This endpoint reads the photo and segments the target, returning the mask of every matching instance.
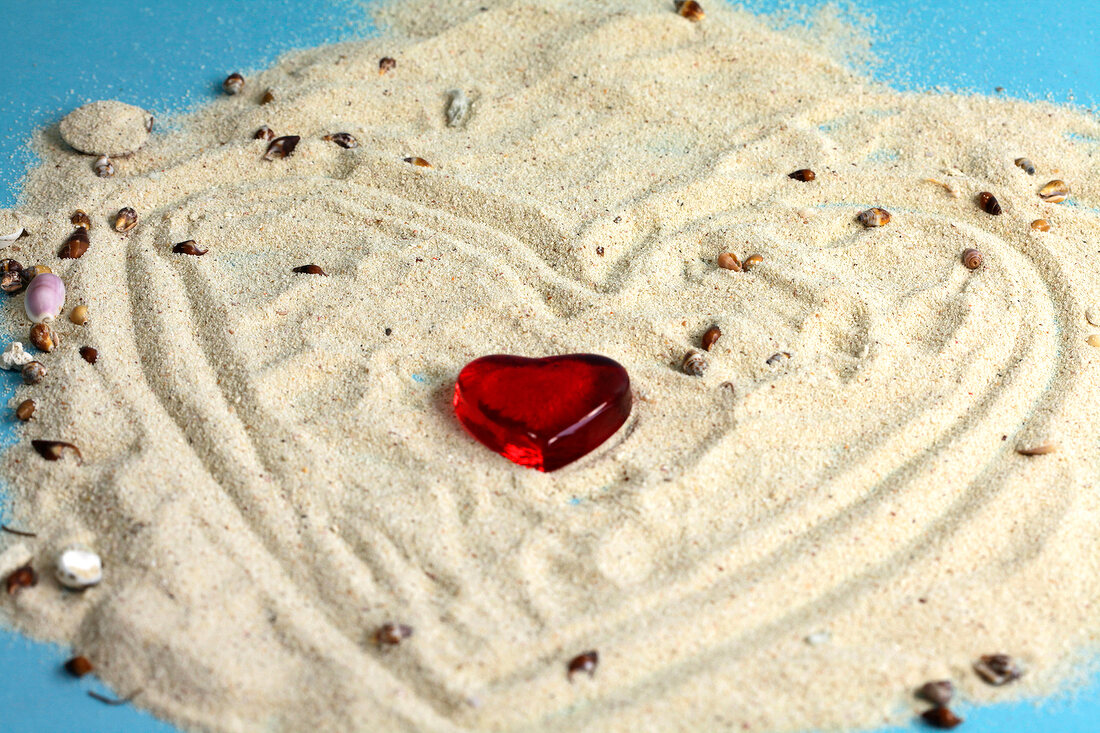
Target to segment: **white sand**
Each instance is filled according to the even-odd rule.
[[[39,410],[3,463],[20,526],[37,529],[40,539],[0,538],[0,548],[27,542],[42,570],[63,544],[83,540],[105,555],[105,583],[81,596],[63,592],[51,578],[0,605],[9,623],[38,636],[72,643],[120,694],[142,688],[135,703],[186,727],[225,731],[793,730],[904,721],[916,708],[912,687],[948,675],[975,701],[1050,691],[1090,649],[1100,628],[1098,349],[1087,345],[1086,307],[1100,303],[1100,123],[1068,108],[988,97],[895,93],[849,73],[814,43],[708,2],[703,23],[688,23],[663,2],[400,2],[385,38],[297,53],[249,80],[247,90],[186,116],[102,180],[50,130],[19,207],[40,228],[19,242],[19,260],[49,264],[91,315],[86,327],[60,321],[64,342],[41,385],[19,389]],[[637,400],[628,426],[588,458],[549,476],[513,465],[466,436],[449,409],[453,380],[466,361],[495,351],[533,356],[580,351],[607,354],[629,369]],[[988,688],[969,669],[978,654],[1012,653],[1029,669],[1014,687]],[[93,214],[90,249],[79,261],[55,258],[76,207]],[[685,376],[677,364],[712,323],[723,329],[704,378]],[[262,124],[303,139],[291,158],[267,163],[251,133]],[[36,437],[74,441],[86,461],[44,462],[28,445]],[[396,649],[377,650],[369,635],[387,620],[411,624],[416,633]],[[722,250],[765,257],[751,274],[718,270],[714,260]],[[567,660],[593,647],[601,656],[594,678],[565,679]],[[473,100],[466,125],[448,128],[444,108],[454,87]],[[1071,184],[1071,202],[1048,205],[1035,192],[1052,177]],[[122,205],[136,208],[141,223],[125,238],[105,223]],[[888,227],[864,231],[853,217],[869,205],[893,212]],[[979,211],[973,197],[987,189],[1004,205],[1000,218]],[[172,244],[191,238],[210,253],[200,258],[170,254]],[[1026,459],[1013,448],[1049,441],[1059,452]],[[986,263],[973,273],[959,263],[965,248],[981,249]],[[350,131],[361,146],[345,151],[320,136]],[[321,264],[329,278],[290,273],[305,263]],[[94,367],[76,354],[85,343],[100,351]],[[810,184],[785,175],[806,166],[818,174]],[[1012,164],[1021,155],[1035,161],[1036,177]],[[399,66],[380,76],[377,61],[388,54]],[[1048,234],[1029,229],[1039,216],[1052,222]],[[12,332],[28,328],[13,306]]]

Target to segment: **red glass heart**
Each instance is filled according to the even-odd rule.
[[[456,416],[469,433],[486,446],[518,464],[544,471],[554,471],[588,454],[614,434],[630,414],[632,400],[627,372],[620,364],[606,357],[590,354],[572,354],[533,359],[508,355],[490,355],[472,361],[462,369],[456,382],[453,403]]]

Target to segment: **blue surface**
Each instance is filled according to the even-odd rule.
[[[251,0],[247,2],[68,2],[0,0],[0,46],[3,62],[0,95],[0,207],[12,206],[19,179],[32,159],[25,143],[34,128],[54,123],[67,111],[90,100],[114,97],[164,114],[214,97],[226,72],[262,68],[288,49],[362,36],[372,31],[365,12],[356,0]],[[1094,1],[954,0],[857,0],[848,7],[853,17],[874,14],[878,77],[906,90],[936,87],[992,93],[1000,85],[1008,95],[1073,103],[1094,109],[1100,104],[1100,3]],[[60,647],[33,642],[0,630],[0,731],[7,733],[167,733],[175,729],[130,706],[107,707],[83,694],[88,688],[108,692],[93,679],[70,680],[58,670],[69,653]],[[976,708],[960,707],[966,733],[1095,733],[1100,727],[1099,681],[1081,692],[1037,705],[1025,702]],[[797,22],[805,16],[800,7],[824,5],[822,1],[747,0],[738,4],[757,12],[783,12],[783,22]],[[15,441],[14,421],[9,414],[0,419],[0,445]],[[5,373],[0,384],[5,404],[14,391],[14,375]],[[892,731],[924,730],[915,724]]]

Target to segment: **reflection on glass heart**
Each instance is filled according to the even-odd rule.
[[[462,369],[456,382],[453,403],[456,416],[469,433],[486,446],[516,463],[543,471],[556,470],[588,454],[614,434],[629,416],[632,404],[628,374],[620,364],[606,357],[590,354],[572,354],[534,359],[508,355],[492,355],[473,360]]]

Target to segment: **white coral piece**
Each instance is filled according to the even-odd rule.
[[[25,352],[20,342],[11,342],[0,356],[0,367],[9,370],[19,370],[24,365],[33,360],[33,357]]]

